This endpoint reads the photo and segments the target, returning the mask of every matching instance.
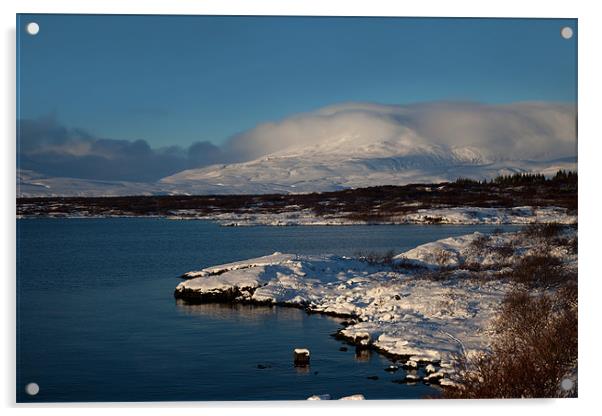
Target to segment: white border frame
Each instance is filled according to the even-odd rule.
[[[602,37],[602,17],[595,7],[596,2],[575,0],[530,2],[522,0],[488,1],[466,0],[427,0],[401,3],[382,0],[294,0],[288,1],[266,0],[179,0],[51,0],[6,0],[0,2],[3,31],[2,80],[5,97],[0,101],[4,136],[2,142],[2,202],[0,214],[4,227],[0,253],[4,267],[2,299],[2,330],[6,334],[1,345],[3,362],[0,382],[1,406],[9,408],[9,414],[20,412],[65,415],[86,413],[105,414],[108,406],[115,415],[138,413],[148,415],[164,415],[167,408],[177,407],[178,414],[198,414],[200,406],[215,414],[243,412],[247,415],[282,414],[330,413],[337,411],[347,414],[364,414],[371,411],[436,413],[501,415],[518,410],[551,414],[575,414],[595,408],[599,387],[597,370],[598,346],[602,344],[599,330],[601,277],[596,259],[600,232],[597,198],[601,184],[599,174],[602,135],[598,128],[601,67],[599,41]],[[15,95],[15,37],[16,13],[99,13],[122,14],[204,14],[390,16],[497,17],[542,17],[579,18],[579,141],[578,145],[580,185],[579,214],[581,220],[579,249],[580,271],[579,295],[580,300],[579,357],[580,364],[579,399],[551,400],[455,401],[378,401],[338,403],[330,402],[219,402],[168,403],[15,405],[15,398]]]

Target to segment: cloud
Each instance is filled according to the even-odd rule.
[[[405,105],[384,105],[372,103],[344,103],[321,108],[312,112],[299,114],[274,122],[262,123],[251,129],[233,136],[222,145],[217,146],[208,141],[195,142],[187,148],[176,146],[154,149],[144,140],[127,141],[96,137],[85,130],[68,128],[58,123],[54,117],[21,120],[18,141],[18,167],[33,170],[45,175],[107,180],[154,181],[186,169],[208,166],[212,164],[249,161],[272,153],[293,151],[299,148],[309,148],[327,152],[335,148],[339,151],[343,148],[360,149],[385,143],[387,151],[395,151],[400,155],[427,146],[436,146],[443,149],[472,147],[491,160],[515,159],[546,160],[576,156],[576,107],[570,104],[539,102],[527,102],[498,105],[469,102],[433,102]]]
[[[379,142],[389,142],[399,146],[400,152],[423,146],[440,146],[446,148],[473,147],[491,159],[522,159],[545,160],[576,155],[576,110],[574,105],[558,103],[530,102],[496,105],[468,102],[434,102],[406,105],[385,105],[369,103],[346,103],[325,107],[313,112],[293,116],[278,122],[260,124],[253,129],[235,136],[224,146],[224,150],[240,160],[250,159],[271,153],[290,150],[300,146],[323,146],[335,141],[342,142],[345,138],[347,145],[364,146]]]
[[[196,142],[186,149],[176,146],[154,149],[144,140],[131,141],[99,138],[81,129],[71,129],[61,125],[53,116],[37,119],[26,119],[20,120],[18,139],[18,168],[32,170],[48,176],[55,176],[102,180],[117,180],[151,182],[186,169],[208,165],[221,160],[221,149],[209,142]]]

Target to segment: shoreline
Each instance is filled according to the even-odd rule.
[[[508,208],[455,207],[443,208],[422,209],[403,215],[384,218],[380,220],[355,220],[349,219],[349,213],[341,213],[337,215],[320,216],[308,211],[296,212],[290,211],[278,213],[244,213],[220,213],[204,215],[139,215],[123,213],[117,214],[98,215],[57,213],[40,215],[17,215],[16,219],[38,219],[42,218],[57,219],[91,219],[114,218],[152,218],[179,221],[211,221],[225,227],[273,226],[277,227],[304,226],[321,227],[325,226],[388,225],[523,225],[535,223],[555,222],[567,225],[577,223],[577,215],[564,208],[552,206],[540,207],[523,206]]]
[[[453,363],[460,354],[479,354],[487,350],[494,336],[489,327],[501,304],[503,297],[518,285],[504,277],[524,259],[538,254],[542,242],[518,232],[486,234],[476,233],[434,241],[388,258],[361,259],[328,255],[313,256],[277,253],[253,259],[211,267],[184,274],[185,280],[176,287],[173,296],[189,303],[240,303],[294,307],[312,314],[322,314],[350,320],[347,325],[337,331],[335,337],[359,348],[371,349],[409,368],[433,364],[436,375],[431,381],[453,386]],[[571,241],[576,239],[576,228],[570,226],[564,228],[554,245],[549,247],[552,258],[563,262],[567,270],[577,272],[576,253],[571,252]]]

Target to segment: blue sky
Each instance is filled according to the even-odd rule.
[[[508,103],[518,101],[576,101],[576,37],[567,41],[560,36],[561,26],[572,26],[576,33],[576,20],[364,18],[158,16],[41,15],[19,15],[18,22],[19,117],[27,121],[50,117],[58,127],[82,130],[92,137],[128,141],[143,140],[152,148],[176,145],[185,148],[196,142],[209,142],[219,146],[234,134],[250,129],[260,123],[346,101],[368,101],[383,104],[403,104],[427,101],[475,101],[485,103]],[[31,37],[25,33],[25,26],[30,20],[40,23],[40,34]]]

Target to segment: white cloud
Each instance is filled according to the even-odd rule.
[[[390,142],[405,150],[421,146],[464,147],[470,146],[477,149],[484,155],[492,159],[522,159],[545,160],[576,155],[576,107],[570,104],[539,102],[525,102],[495,105],[467,102],[432,102],[406,105],[385,105],[369,103],[343,103],[322,108],[312,112],[296,115],[277,122],[263,123],[250,130],[232,137],[224,146],[224,151],[238,161],[248,160],[276,152],[285,151],[299,147],[322,146],[344,137],[350,138],[346,145],[363,146],[382,141]]]

